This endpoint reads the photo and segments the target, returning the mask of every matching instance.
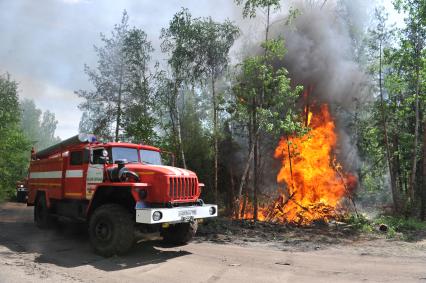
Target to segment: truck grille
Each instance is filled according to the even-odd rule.
[[[169,185],[169,196],[174,200],[180,200],[193,199],[197,194],[197,178],[185,177],[170,177],[169,180],[170,184]]]

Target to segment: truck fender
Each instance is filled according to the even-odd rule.
[[[130,196],[132,200],[136,203],[140,200],[139,194],[139,190],[143,188],[147,188],[151,186],[145,183],[128,183],[114,184],[112,183],[107,185],[105,184],[101,184],[97,185],[93,194],[92,198],[91,198],[86,210],[86,216],[90,216],[94,209],[98,206],[101,201],[103,191],[108,190],[113,190],[114,187],[121,187],[124,189],[128,190]],[[134,184],[138,184],[135,187]]]

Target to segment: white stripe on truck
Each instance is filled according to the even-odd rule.
[[[32,179],[36,179],[55,178],[62,178],[62,171],[48,171],[44,172],[31,172],[29,178]],[[67,170],[66,173],[66,178],[82,178],[83,176],[83,170]]]
[[[31,172],[29,178],[32,179],[36,179],[53,178],[62,178],[62,171],[47,171],[43,172]]]
[[[67,170],[66,173],[66,178],[82,178],[83,176],[83,170]]]

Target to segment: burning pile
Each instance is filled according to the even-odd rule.
[[[277,60],[274,64],[278,67],[285,67],[293,84],[304,86],[306,91],[299,101],[305,107],[304,119],[308,132],[301,136],[282,136],[273,156],[281,162],[281,167],[278,172],[277,181],[279,187],[278,196],[268,197],[263,195],[266,205],[258,208],[258,220],[305,225],[317,221],[327,221],[336,217],[347,208],[357,181],[356,176],[346,172],[336,159],[336,150],[341,150],[339,157],[344,158],[346,167],[349,172],[356,172],[359,162],[356,145],[351,142],[347,120],[356,109],[358,102],[363,100],[366,93],[367,79],[354,54],[352,31],[356,24],[363,24],[359,17],[368,11],[351,1],[337,5],[333,2],[320,1],[320,5],[314,1],[297,1],[293,4],[300,13],[292,20],[292,24],[283,27],[279,19],[270,27],[270,38],[284,38],[287,52],[283,60]],[[240,201],[240,211],[245,219],[253,219],[253,206],[246,198]],[[331,116],[329,105],[338,105],[340,110]]]
[[[282,160],[282,166],[277,177],[277,182],[284,186],[279,195],[271,205],[259,209],[259,220],[304,225],[320,220],[327,221],[336,217],[343,209],[342,202],[356,185],[356,177],[342,171],[342,166],[337,162],[333,153],[337,140],[337,136],[335,132],[335,126],[327,105],[323,104],[315,115],[307,109],[307,124],[310,128],[309,132],[300,137],[283,137],[275,150],[274,158]],[[244,218],[248,218],[252,215],[250,205]]]

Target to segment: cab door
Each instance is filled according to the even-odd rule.
[[[64,197],[67,198],[81,199],[85,197],[85,173],[87,169],[87,162],[85,162],[84,153],[83,148],[78,150],[73,150],[69,152],[68,164],[64,173]]]
[[[102,157],[104,157],[103,152],[106,150],[103,148],[94,148],[91,153],[90,163],[87,168],[86,185],[86,199],[90,199],[92,198],[98,184],[102,183],[104,179],[104,166],[105,162],[102,162]]]

